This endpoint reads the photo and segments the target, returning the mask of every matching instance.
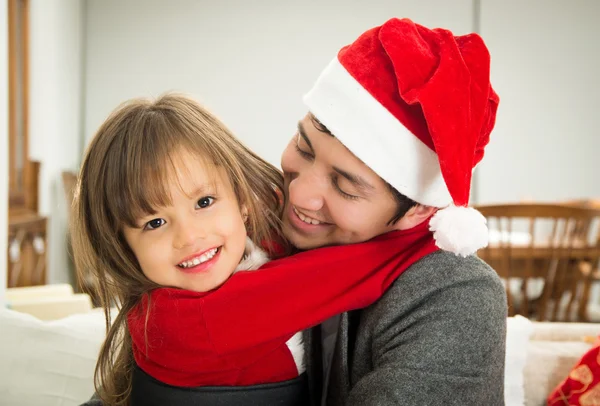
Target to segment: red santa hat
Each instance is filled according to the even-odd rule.
[[[490,55],[482,39],[476,34],[456,36],[446,29],[428,29],[409,20],[395,18],[364,33],[352,44],[343,48],[323,72],[304,100],[312,114],[321,122],[354,154],[402,194],[421,204],[440,208],[430,222],[438,247],[465,256],[487,245],[488,233],[484,217],[474,209],[468,208],[472,171],[482,158],[494,123],[499,100],[490,83]]]

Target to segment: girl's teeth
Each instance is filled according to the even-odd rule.
[[[192,260],[183,262],[179,264],[180,267],[185,268],[189,268],[195,266],[196,266],[209,260],[213,258],[217,252],[217,248],[214,249],[200,256],[195,258]]]

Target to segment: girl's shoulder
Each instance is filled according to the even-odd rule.
[[[254,270],[259,269],[263,265],[269,261],[270,259],[266,251],[262,248],[258,246],[247,236],[244,255],[238,266],[236,267],[235,272],[247,270]],[[260,245],[264,245],[264,243]]]

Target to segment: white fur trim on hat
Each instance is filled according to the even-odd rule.
[[[310,92],[304,96],[304,101],[310,111],[321,122],[356,156],[402,194],[421,204],[434,207],[444,207],[451,203],[452,199],[442,176],[437,155],[406,128],[359,83],[352,77],[336,57],[323,72]]]
[[[473,208],[467,207],[459,207],[451,205],[446,208],[437,211],[431,219],[429,224],[437,246],[442,249],[464,257],[473,254],[478,250],[487,246],[489,236],[486,218],[478,211]]]

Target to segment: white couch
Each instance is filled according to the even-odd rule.
[[[88,399],[93,392],[93,378],[95,363],[105,333],[104,314],[97,309],[53,320],[42,320],[32,315],[8,309],[0,309],[0,406],[75,406]],[[551,390],[568,375],[571,368],[590,347],[584,338],[600,335],[600,324],[548,323],[533,323],[526,319],[518,317],[508,319],[506,373],[505,380],[506,406],[542,406]],[[50,305],[46,305],[45,319],[53,312]],[[82,311],[82,307],[74,305],[73,310]],[[59,316],[64,309],[61,304],[59,313],[52,313]]]
[[[13,288],[6,290],[7,309],[0,309],[0,405],[12,406],[39,405],[74,406],[89,398],[93,390],[93,377],[96,359],[105,334],[104,313],[92,309],[91,300],[87,294],[75,294],[69,284],[23,288]]]
[[[508,320],[505,386],[505,398],[507,406],[519,405],[536,406],[546,405],[546,399],[552,390],[567,377],[572,368],[591,347],[590,342],[596,337],[600,335],[600,323],[567,323],[533,322],[518,316]]]
[[[83,400],[88,399],[94,391],[93,378],[95,364],[105,332],[104,315],[97,311],[80,314],[76,314],[57,320],[43,321],[31,315],[8,309],[0,309],[0,406],[27,406],[31,405],[58,406],[73,406],[81,404]]]
[[[80,293],[75,294],[70,284],[53,284],[39,286],[11,288],[7,289],[6,296],[7,306],[11,309],[24,313],[30,314],[41,320],[57,320],[75,314],[87,313],[92,310],[92,302],[89,295]]]

